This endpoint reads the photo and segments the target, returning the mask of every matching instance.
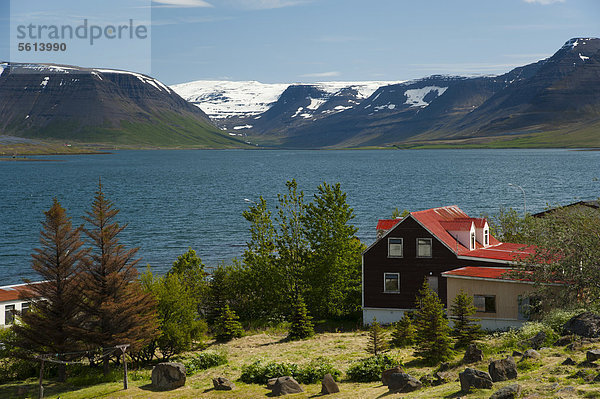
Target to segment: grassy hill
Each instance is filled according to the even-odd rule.
[[[252,398],[269,396],[270,392],[264,385],[248,384],[239,381],[243,366],[258,360],[304,364],[322,356],[343,372],[339,386],[341,392],[330,396],[334,398],[374,398],[388,396],[388,389],[379,382],[359,383],[348,381],[345,372],[354,362],[369,356],[364,350],[368,340],[367,332],[361,329],[344,332],[322,332],[307,340],[291,342],[285,340],[285,331],[273,330],[253,333],[225,344],[218,344],[209,340],[207,351],[225,354],[228,360],[227,364],[201,371],[189,376],[184,387],[169,392],[155,392],[150,387],[150,368],[129,371],[129,390],[122,390],[122,369],[116,369],[106,382],[99,382],[101,377],[89,373],[86,366],[78,376],[71,376],[65,385],[48,381],[44,382],[46,397],[66,399],[99,397],[112,398]],[[416,392],[400,395],[405,398],[489,398],[492,393],[502,387],[516,382],[523,387],[523,397],[539,398],[564,397],[600,398],[600,382],[586,381],[588,376],[592,377],[598,374],[600,369],[584,364],[586,349],[600,348],[600,342],[580,344],[570,350],[565,347],[551,347],[540,349],[541,360],[519,362],[520,357],[515,357],[518,367],[519,379],[494,383],[494,389],[476,390],[470,393],[461,392],[457,376],[467,365],[461,363],[463,352],[459,350],[450,365],[450,382],[434,387],[426,387]],[[485,354],[483,361],[468,366],[487,371],[489,361],[511,355],[514,349],[523,349],[517,344],[520,340],[540,331],[535,324],[518,333],[513,332],[489,335],[480,342]],[[417,378],[432,373],[436,368],[422,365],[412,354],[412,349],[393,349],[388,353],[401,361],[406,372]],[[16,397],[17,388],[27,389],[27,397],[37,397],[37,379],[31,379],[17,383],[0,385],[0,398]],[[235,382],[237,389],[230,392],[213,390],[211,380],[219,376],[224,376]],[[306,393],[289,396],[295,398],[308,398],[320,395],[321,384],[302,385]],[[187,363],[196,353],[190,352],[181,357],[180,361]],[[578,364],[570,366],[560,364],[569,356]],[[71,375],[78,374],[77,366],[70,366]]]

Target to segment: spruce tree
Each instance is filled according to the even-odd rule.
[[[389,345],[387,341],[387,335],[385,331],[378,322],[374,318],[369,328],[367,348],[366,347],[367,352],[375,356],[379,355],[379,354],[387,349]]]
[[[436,364],[450,359],[452,355],[450,334],[450,328],[448,324],[448,320],[444,317],[444,307],[438,296],[429,286],[426,278],[417,296],[416,300],[415,325],[416,329],[417,347],[415,354],[420,357],[426,362],[430,364]]]
[[[398,348],[402,348],[413,345],[415,341],[416,334],[416,330],[410,318],[407,313],[404,313],[402,319],[394,324],[394,329],[392,332],[392,340],[391,342],[393,346]]]
[[[215,330],[215,337],[217,341],[228,341],[234,338],[240,338],[243,333],[243,329],[238,317],[233,310],[231,310],[227,304],[222,308],[214,326]]]
[[[455,347],[460,348],[466,347],[481,336],[482,334],[481,326],[477,323],[480,320],[471,317],[476,313],[476,309],[473,303],[473,298],[462,290],[455,298],[450,308],[452,317],[454,324],[452,334],[457,340]]]
[[[118,235],[125,229],[126,225],[121,226],[114,220],[119,212],[103,194],[101,182],[91,208],[84,219],[92,226],[83,230],[90,240],[92,245],[90,257],[84,265],[82,277],[84,299],[83,309],[87,317],[86,323],[82,325],[81,333],[87,343],[95,347],[106,348],[121,344],[129,344],[132,352],[143,347],[158,335],[157,326],[156,304],[151,294],[143,291],[138,280],[138,272],[135,266],[140,259],[134,259],[139,248],[126,249],[119,241]],[[104,373],[108,373],[108,355],[103,358]]]
[[[314,335],[314,330],[313,325],[311,321],[312,317],[308,313],[306,305],[301,297],[299,297],[294,306],[294,307],[290,329],[288,336],[289,340],[299,340],[307,338]]]
[[[70,218],[55,198],[52,207],[46,212],[40,235],[41,248],[36,248],[32,256],[32,267],[45,283],[28,285],[30,292],[22,298],[32,302],[31,309],[20,316],[21,323],[14,324],[13,329],[17,336],[16,346],[35,353],[59,353],[58,358],[64,361],[68,360],[63,353],[76,351],[80,344],[74,330],[80,323],[78,274],[87,251],[82,248],[83,243],[80,239],[80,227],[73,229]],[[64,381],[66,377],[65,363],[58,363],[58,376],[60,381]]]

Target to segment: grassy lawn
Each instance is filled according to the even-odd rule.
[[[111,376],[112,382],[94,384],[91,379],[71,374],[67,383],[59,384],[50,380],[44,380],[46,397],[64,399],[87,398],[251,398],[268,396],[270,392],[264,385],[246,384],[238,380],[242,371],[242,366],[260,359],[282,362],[292,362],[302,365],[320,356],[326,358],[336,367],[345,372],[353,361],[366,357],[367,332],[361,330],[349,332],[321,333],[308,340],[291,342],[285,341],[285,334],[274,332],[249,335],[225,344],[217,344],[211,341],[207,350],[227,353],[228,364],[201,371],[187,378],[185,387],[165,392],[155,392],[150,386],[151,369],[129,370],[129,390],[123,390],[122,371],[116,368]],[[585,360],[585,350],[600,347],[596,342],[574,352],[561,347],[540,349],[541,361],[526,362],[518,363],[519,375],[517,382],[522,385],[524,392],[523,397],[541,398],[562,397],[600,398],[600,383],[587,382],[581,377],[572,377],[579,371],[595,376],[600,369],[582,367],[579,363]],[[427,387],[409,394],[394,394],[389,397],[418,398],[487,398],[499,388],[516,381],[495,382],[492,390],[479,390],[466,394],[461,392],[457,374],[467,366],[460,363],[463,353],[459,351],[451,364],[451,382],[435,387]],[[348,381],[344,373],[339,384],[341,392],[330,396],[334,398],[375,398],[388,396],[388,389],[379,382],[357,383]],[[485,354],[484,361],[469,366],[486,372],[489,360],[502,358],[511,354],[512,350],[500,344],[502,337],[490,336],[481,341]],[[426,367],[413,357],[411,349],[394,349],[389,352],[400,359],[407,372],[417,378],[435,371],[434,367]],[[24,397],[37,397],[37,379],[30,379],[19,383],[0,385],[1,398]],[[224,376],[235,382],[237,389],[229,392],[212,390],[212,377]],[[305,393],[290,396],[296,398],[308,398],[320,395],[321,385],[317,384],[303,385]],[[579,364],[574,366],[560,365],[568,355]],[[27,387],[27,393],[17,396],[18,387]],[[180,357],[183,362],[195,354],[191,352]],[[574,387],[572,391],[559,391],[566,387]]]

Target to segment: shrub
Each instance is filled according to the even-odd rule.
[[[382,354],[380,355],[371,357],[357,362],[348,369],[347,374],[351,381],[360,382],[371,382],[380,380],[382,372],[390,368],[400,365],[400,362],[394,358],[386,354]]]
[[[301,367],[294,363],[287,363],[265,362],[258,360],[242,367],[242,372],[240,380],[247,383],[265,384],[269,379],[284,376],[292,376],[299,382],[305,384],[311,384],[320,381],[328,373],[332,375],[335,380],[338,380],[341,375],[341,371],[337,369],[325,359],[320,357],[313,360],[305,366]]]
[[[546,333],[546,339],[543,344],[543,346],[548,346],[556,340],[558,336],[553,329],[539,322],[527,322],[519,329],[511,329],[502,335],[500,343],[501,348],[508,349],[520,347],[520,348],[524,348],[528,346],[523,344],[523,341],[530,339],[542,331]]]
[[[186,370],[190,375],[195,373],[199,371],[225,364],[228,362],[227,357],[225,353],[209,352],[201,352],[191,359],[185,364]]]
[[[552,309],[544,315],[541,321],[544,325],[550,328],[558,334],[562,334],[564,324],[573,317],[584,312],[585,309],[570,310],[558,309]]]

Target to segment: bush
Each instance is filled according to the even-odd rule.
[[[556,309],[552,309],[543,316],[541,323],[550,328],[558,334],[562,334],[563,330],[563,325],[569,320],[573,317],[586,311],[583,309],[572,310]]]
[[[400,365],[400,362],[394,358],[386,354],[382,354],[380,355],[361,360],[354,364],[348,369],[347,374],[351,381],[360,382],[371,382],[380,380],[382,372],[390,368]]]
[[[550,346],[558,337],[558,336],[553,329],[540,322],[527,322],[519,329],[512,329],[503,334],[501,338],[500,345],[502,349],[524,348],[528,345],[523,345],[523,341],[524,341],[533,337],[542,331],[546,333],[546,339],[544,342],[543,346]]]
[[[187,362],[185,364],[187,373],[191,375],[199,371],[225,364],[228,362],[227,357],[225,353],[209,352],[201,352]]]
[[[325,374],[331,374],[337,382],[342,373],[324,358],[320,357],[313,360],[305,366],[301,367],[294,363],[280,363],[272,362],[264,363],[261,359],[255,362],[242,367],[242,373],[240,380],[246,383],[266,384],[269,379],[284,376],[293,376],[299,383],[310,384],[321,381]]]

